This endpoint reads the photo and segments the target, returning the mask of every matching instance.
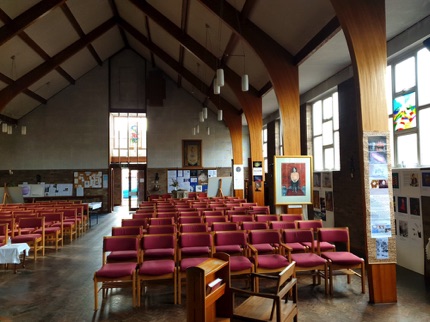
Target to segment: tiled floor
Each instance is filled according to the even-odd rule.
[[[130,290],[117,290],[103,302],[99,293],[100,310],[94,312],[93,286],[92,279],[94,272],[101,264],[101,246],[102,236],[110,234],[110,228],[114,225],[119,225],[121,218],[132,218],[127,212],[120,209],[117,212],[101,216],[98,224],[93,226],[86,234],[57,252],[48,250],[45,257],[36,261],[28,260],[26,269],[19,269],[17,275],[11,270],[5,270],[0,266],[0,322],[11,321],[28,322],[39,321],[169,321],[186,321],[185,304],[186,300],[184,295],[182,305],[173,305],[173,290],[171,286],[158,285],[150,286],[141,308],[132,308]],[[398,302],[394,304],[374,305],[368,304],[368,293],[362,295],[358,278],[353,279],[352,285],[347,285],[342,277],[335,277],[335,293],[333,297],[326,297],[322,286],[313,287],[308,277],[299,277],[299,320],[328,322],[343,321],[390,321],[411,322],[430,321],[430,290],[426,288],[423,276],[398,267]],[[234,286],[243,287],[244,281],[233,281]]]

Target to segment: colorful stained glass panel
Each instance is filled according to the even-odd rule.
[[[409,129],[416,127],[416,106],[415,91],[395,98],[393,101],[393,112],[394,130],[397,131]]]

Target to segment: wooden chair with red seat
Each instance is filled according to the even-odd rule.
[[[180,233],[199,232],[208,232],[208,227],[207,223],[186,223],[184,224],[180,224],[179,227],[179,231]]]
[[[282,221],[293,222],[297,220],[303,220],[303,214],[280,214],[280,220]]]
[[[141,306],[142,285],[143,283],[146,287],[148,282],[152,281],[167,280],[173,280],[174,305],[177,303],[177,267],[176,269],[177,245],[176,234],[148,234],[143,236],[141,242],[142,254],[141,263],[137,275],[137,298],[138,306]]]
[[[12,243],[27,243],[30,247],[34,254],[34,260],[37,260],[38,252],[41,251],[43,257],[45,254],[45,217],[29,217],[27,218],[19,218],[18,223],[19,229],[32,229],[28,233],[20,235],[16,235],[11,238]],[[41,233],[35,233],[35,231],[40,228],[41,229]]]
[[[286,229],[295,229],[296,227],[296,226],[295,222],[281,221],[271,221],[269,224],[270,229],[275,229],[279,230]]]
[[[287,253],[287,257],[290,262],[294,261],[296,264],[294,275],[295,278],[297,272],[308,272],[312,274],[314,286],[316,283],[316,278],[317,276],[319,285],[321,282],[321,277],[323,277],[325,282],[325,294],[327,295],[329,290],[328,285],[330,281],[330,277],[328,273],[328,269],[327,260],[317,255],[315,252],[313,233],[312,229],[285,229],[283,232],[283,237],[286,247]],[[301,245],[302,242],[310,243],[311,249],[306,247],[306,251],[300,250],[298,252],[294,245]]]
[[[267,223],[268,222],[243,222],[241,225],[242,230],[248,231],[255,230],[264,229],[268,229],[269,227]]]
[[[118,245],[121,241],[120,236],[112,237],[110,239],[103,238],[103,244],[102,267],[94,273],[93,281],[94,283],[94,310],[98,311],[98,292],[102,289],[102,297],[106,299],[109,289],[131,287],[132,291],[132,299],[133,307],[136,306],[136,272],[138,265],[138,258],[135,262],[129,261],[123,262],[119,261],[111,262],[107,262],[108,253],[109,254],[114,251],[118,251],[119,246]],[[98,287],[99,282],[102,284],[99,290]]]
[[[282,242],[280,233],[276,230],[269,230],[252,230],[248,232],[248,241],[255,267],[255,272],[264,274],[271,273],[279,273],[290,264],[287,259],[283,254],[281,248],[285,247]],[[256,279],[256,290],[259,291],[258,276]]]
[[[270,213],[270,207],[268,206],[252,206],[248,211],[249,214],[253,214],[255,215],[260,214],[264,214],[269,215]]]
[[[120,235],[118,236],[104,236],[103,241],[103,249],[109,249],[109,251],[103,251],[103,263],[122,262],[139,262],[141,256],[140,241],[141,235]]]
[[[45,249],[50,247],[52,247],[57,251],[61,245],[62,248],[64,245],[63,234],[64,230],[63,212],[49,212],[47,213],[40,213],[40,217],[41,216],[45,218]],[[41,233],[40,227],[35,233]],[[53,246],[48,246],[48,244],[53,244]]]
[[[347,283],[350,284],[351,280],[351,275],[357,276],[361,279],[362,293],[365,294],[365,262],[363,258],[361,258],[350,252],[350,246],[349,231],[348,227],[343,227],[339,228],[321,228],[317,230],[318,237],[317,250],[321,257],[327,259],[330,277],[330,295],[333,295],[333,274],[340,274],[347,275]],[[322,242],[342,244],[345,250],[343,251],[335,250],[337,251],[329,251],[325,252],[321,251],[320,246]],[[356,273],[355,269],[359,269],[360,273]]]
[[[319,228],[323,228],[323,224],[321,219],[317,219],[313,220],[299,220],[295,221],[296,225],[297,228],[302,229],[312,229],[314,234],[314,238],[315,242],[316,242],[318,238],[317,235],[317,231]],[[336,248],[334,244],[323,241],[320,242],[320,247],[318,251],[319,252],[334,251],[337,249]],[[311,243],[309,242],[303,242],[303,246],[304,245],[308,247],[311,247]]]
[[[182,286],[182,281],[186,276],[187,268],[198,265],[207,259],[213,256],[213,238],[211,233],[207,232],[202,232],[200,233],[180,233],[178,236],[178,254],[177,259],[178,263],[177,282],[177,295],[178,299],[177,303],[181,304]]]
[[[220,231],[230,231],[239,230],[239,223],[235,222],[216,222],[211,224],[211,232]]]
[[[173,224],[169,225],[149,225],[147,228],[147,234],[176,234],[177,232],[177,226]]]

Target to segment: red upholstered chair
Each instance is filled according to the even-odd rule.
[[[203,217],[197,216],[180,216],[178,219],[178,224],[190,224],[194,223],[198,224],[199,223],[203,223]]]
[[[182,281],[186,276],[186,272],[187,268],[193,266],[197,266],[205,260],[213,255],[213,241],[211,233],[180,233],[178,237],[178,278],[177,283],[178,289],[177,293],[178,299],[177,303],[181,304],[181,295]]]
[[[202,216],[206,217],[210,217],[215,216],[215,217],[224,216],[224,210],[206,210],[202,212]]]
[[[177,298],[177,279],[176,266],[177,246],[176,234],[148,234],[143,236],[141,241],[142,255],[142,261],[137,276],[137,290],[138,306],[140,306],[142,293],[142,284],[147,285],[150,281],[157,280],[173,280],[174,304],[176,304]]]
[[[256,214],[255,216],[255,220],[258,222],[268,222],[266,223],[273,221],[278,221],[279,218],[278,215],[272,214]]]
[[[294,229],[296,228],[296,224],[294,222],[280,221],[271,221],[269,225],[270,227],[270,229],[279,229],[277,230],[284,229]]]
[[[252,206],[248,211],[249,214],[255,214],[253,215],[260,214],[270,214],[270,207],[268,206]]]
[[[203,218],[205,223],[207,223],[208,227],[211,227],[213,222],[227,222],[227,220],[226,216],[207,216],[209,217],[204,216]]]
[[[7,223],[0,223],[0,246],[7,244],[9,236],[8,225]]]
[[[281,237],[278,230],[253,230],[248,233],[249,245],[254,263],[256,273],[279,273],[290,264],[289,263],[286,257],[281,254],[283,253],[281,250],[284,246],[281,241]],[[259,287],[258,282],[258,278],[257,276],[255,287],[258,293]]]
[[[342,228],[320,228],[318,231],[318,241],[317,246],[318,252],[322,258],[325,258],[328,262],[330,278],[330,294],[333,295],[333,276],[334,272],[347,275],[347,281],[349,285],[351,274],[361,278],[362,289],[362,293],[365,293],[365,264],[364,259],[357,256],[350,252],[350,247],[349,230],[346,226]],[[322,252],[320,248],[321,242],[336,243],[343,244],[345,251],[334,251]],[[360,269],[360,273],[358,273],[353,269]]]
[[[179,231],[180,233],[199,232],[208,232],[208,227],[207,223],[187,223],[185,224],[180,224],[179,227]]]
[[[103,263],[122,262],[133,262],[137,263],[140,259],[140,236],[135,236],[124,235],[120,236],[105,236],[103,239]]]
[[[303,220],[303,214],[281,214],[280,216],[280,220],[283,221],[293,222],[297,220]]]
[[[147,228],[147,233],[150,234],[176,234],[177,230],[176,225],[172,224],[168,225],[149,225]]]
[[[252,230],[267,229],[269,228],[268,224],[265,222],[243,222],[241,226],[242,229],[248,231]]]
[[[156,212],[155,215],[156,218],[173,218],[174,222],[176,222],[178,215],[179,214],[175,211],[168,211],[162,212],[164,211],[158,211],[160,212]]]
[[[136,306],[136,270],[138,266],[137,260],[134,262],[116,262],[110,263],[106,262],[107,254],[117,250],[117,245],[113,242],[105,242],[104,238],[103,245],[103,263],[101,268],[94,273],[93,281],[94,283],[94,311],[98,310],[98,283],[102,283],[100,290],[102,290],[103,298],[107,297],[108,290],[114,288],[118,288],[131,287],[132,291],[132,299],[133,306]],[[120,238],[120,236],[110,238]]]
[[[254,216],[252,215],[242,214],[244,215],[231,215],[230,217],[230,221],[232,222],[236,222],[242,224],[240,223],[247,222],[254,222]]]
[[[15,223],[15,219],[12,217],[7,216],[9,217],[0,218],[0,224],[8,224],[8,232],[9,236],[13,237],[15,234],[19,234],[18,233],[17,227]]]
[[[141,226],[127,226],[125,227],[112,227],[111,231],[111,235],[114,236],[142,236],[143,234],[143,227]]]
[[[328,294],[328,283],[330,279],[327,268],[327,260],[315,254],[313,233],[312,229],[285,229],[283,232],[283,238],[286,245],[287,253],[287,257],[290,262],[294,261],[296,264],[294,275],[296,278],[296,272],[310,272],[313,277],[313,284],[316,284],[316,277],[318,277],[318,284],[320,284],[321,278],[323,276],[325,283],[325,294]],[[302,242],[310,243],[311,248],[306,251],[298,250],[302,252],[297,252],[296,245],[303,247]]]
[[[170,217],[162,218],[156,217],[158,218],[150,218],[148,222],[148,223],[150,226],[159,225],[171,225],[175,224],[174,217]]]
[[[37,258],[37,254],[40,250],[43,257],[45,253],[45,217],[29,217],[27,218],[19,218],[18,223],[18,227],[25,229],[31,229],[33,230],[29,233],[21,235],[16,235],[11,238],[12,243],[27,243],[30,247],[30,248],[34,253],[34,260],[38,259]],[[42,229],[40,233],[35,232],[38,228]]]
[[[122,219],[121,221],[121,225],[122,227],[135,226],[142,226],[143,228],[144,234],[146,231],[147,223],[147,219]]]
[[[132,215],[132,219],[143,219],[150,220],[148,219],[153,218],[153,214],[151,213],[135,213]]]
[[[64,241],[63,236],[64,229],[63,212],[49,212],[47,213],[42,213],[39,215],[45,218],[45,248],[52,247],[57,250],[64,245]],[[40,228],[35,231],[35,233],[42,233],[42,229]],[[47,244],[53,244],[53,246],[47,246]]]
[[[317,231],[319,228],[323,228],[322,220],[320,219],[316,219],[318,220],[299,220],[295,221],[296,225],[297,228],[302,229],[312,229],[314,233],[314,239],[316,242],[317,238]],[[328,242],[322,241],[320,243],[320,248],[318,252],[335,251],[336,248],[334,244]],[[309,242],[302,242],[305,246],[309,247],[311,246]]]
[[[211,232],[218,231],[229,231],[238,230],[239,228],[239,223],[231,222],[220,222],[222,223],[217,222],[216,223],[212,223],[211,228]]]

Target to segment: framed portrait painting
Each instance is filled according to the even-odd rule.
[[[312,204],[312,190],[313,185],[312,182],[313,178],[312,169],[312,156],[275,156],[274,158],[275,194],[275,204],[279,205],[290,204]]]
[[[202,149],[201,140],[184,140],[182,141],[183,161],[183,167],[186,168],[201,168],[202,166]]]

